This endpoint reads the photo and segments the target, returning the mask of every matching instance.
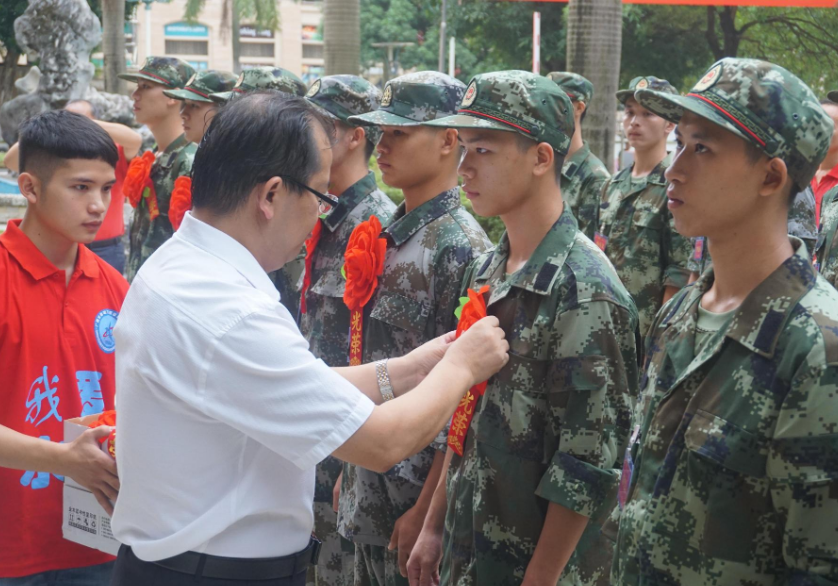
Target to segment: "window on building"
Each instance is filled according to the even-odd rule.
[[[208,56],[208,28],[204,25],[179,22],[169,24],[164,27],[165,41],[165,51],[167,55],[190,56],[188,55]]]
[[[242,42],[240,46],[241,57],[253,57],[272,58],[275,54],[275,47],[274,43],[264,43]]]
[[[167,55],[208,55],[208,41],[177,40],[165,39],[165,50]]]
[[[324,59],[324,50],[322,44],[303,44],[302,49],[302,57],[305,59]]]

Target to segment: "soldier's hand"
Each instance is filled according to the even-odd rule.
[[[105,426],[86,430],[71,443],[61,445],[65,452],[63,459],[62,474],[70,477],[80,485],[92,492],[99,503],[109,515],[113,514],[112,502],[116,501],[119,488],[119,482],[115,460],[101,450],[99,439],[110,434],[112,428]]]
[[[333,488],[333,510],[337,513],[339,509],[339,498],[341,489],[343,472],[341,471],[339,475]]]
[[[446,355],[446,360],[453,360],[459,365],[468,368],[472,376],[472,386],[487,380],[502,368],[508,361],[509,345],[496,317],[488,316],[475,323],[452,344]]]
[[[407,563],[422,528],[425,518],[426,510],[412,507],[397,520],[388,547],[389,550],[398,549],[398,562],[401,575],[406,578],[408,576],[407,569]]]
[[[407,576],[409,580],[410,586],[439,586],[440,582],[439,570],[442,557],[442,534],[426,529],[422,530],[413,548],[407,564]]]

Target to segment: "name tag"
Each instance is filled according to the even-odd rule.
[[[605,251],[608,240],[608,238],[600,232],[596,232],[594,238],[594,242],[604,253]]]
[[[704,237],[699,237],[695,239],[694,245],[694,249],[693,260],[698,261],[702,260],[704,247],[705,239]]]

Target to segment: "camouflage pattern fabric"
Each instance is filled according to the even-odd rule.
[[[575,127],[572,104],[567,94],[547,78],[529,72],[513,70],[478,75],[472,78],[463,97],[456,115],[427,123],[426,125],[453,128],[477,128],[515,132],[539,143],[545,142],[551,145],[558,154],[563,155],[567,153]]]
[[[398,567],[398,551],[389,551],[384,547],[375,546],[366,544],[357,544],[354,562],[354,586],[407,586],[409,581],[401,576]]]
[[[838,239],[836,235],[838,231],[838,188],[833,188],[825,194],[822,201],[821,226],[817,249],[817,261],[820,273],[830,283],[838,289]]]
[[[628,88],[616,91],[616,97],[620,103],[625,104],[629,97],[635,97],[635,93],[640,90],[647,89],[651,89],[666,94],[675,95],[679,95],[677,89],[665,79],[661,79],[654,76],[640,76],[632,79],[629,84]]]
[[[495,251],[470,264],[462,289],[489,286],[487,314],[497,316],[510,344],[510,362],[490,380],[483,396],[478,400],[461,457],[454,454],[447,480],[448,507],[445,522],[441,583],[450,586],[501,586],[520,584],[539,539],[549,503],[554,503],[590,518],[587,527],[558,584],[608,586],[613,543],[601,534],[601,524],[615,505],[623,457],[629,442],[631,411],[637,388],[637,312],[629,295],[603,253],[577,230],[576,220],[567,207],[523,268],[509,276],[505,272],[510,247],[505,233]]]
[[[359,125],[348,121],[350,116],[363,114],[374,111],[380,106],[381,92],[377,87],[360,77],[352,75],[332,75],[315,80],[306,94],[306,99],[323,110],[329,117],[352,126]],[[367,137],[372,144],[376,144],[381,135],[378,127],[366,127]]]
[[[175,57],[165,57],[151,56],[146,58],[143,65],[137,73],[128,73],[118,74],[119,79],[135,82],[143,80],[163,85],[170,89],[183,88],[195,73],[194,68],[185,61]]]
[[[168,97],[179,100],[191,100],[206,103],[214,103],[210,96],[212,93],[231,91],[237,79],[233,73],[219,70],[206,70],[194,74],[188,81],[183,89],[173,90],[165,90],[163,93]]]
[[[594,93],[593,84],[586,78],[578,74],[571,72],[549,72],[546,77],[555,83],[569,96],[572,101],[579,101],[589,105],[593,97]]]
[[[360,115],[348,117],[347,121],[352,124],[399,126],[417,126],[429,121],[446,116],[455,111],[465,91],[465,85],[457,79],[436,71],[423,71],[400,76],[390,81],[385,85],[379,107],[375,111]]]
[[[808,186],[804,190],[797,193],[789,206],[788,223],[788,234],[802,240],[809,252],[814,254],[818,239],[818,232],[815,220],[815,197],[812,188]],[[693,251],[688,265],[691,272],[702,274],[712,266],[712,262],[706,240],[702,237],[692,239],[693,245]]]
[[[667,207],[665,171],[672,159],[668,156],[647,176],[639,182],[632,180],[631,173],[633,167],[624,169],[614,176],[604,188],[599,216],[599,229],[597,238],[605,240],[605,252],[634,300],[639,314],[641,335],[645,335],[662,303],[665,286],[681,288],[688,284],[690,272],[688,266],[693,249],[691,242],[676,231],[673,218]]]
[[[339,196],[339,204],[323,218],[320,238],[312,260],[311,285],[306,294],[307,312],[301,316],[300,330],[309,343],[310,352],[332,367],[348,366],[349,331],[349,311],[343,300],[345,280],[341,272],[344,261],[343,257],[350,235],[357,225],[375,215],[384,226],[389,223],[397,207],[376,184],[374,174],[370,173]],[[329,456],[317,466],[315,489],[315,534],[324,542],[316,572],[318,586],[340,586],[348,565],[348,576],[352,575],[354,548],[350,542],[349,559],[339,563],[337,557],[347,554],[344,540],[336,531],[337,515],[332,508],[332,492],[342,468],[341,461]]]
[[[152,166],[150,174],[156,193],[159,214],[152,222],[146,200],[143,197],[134,212],[129,238],[129,252],[125,270],[127,281],[132,281],[143,263],[166,241],[173,235],[174,231],[168,217],[169,203],[175,181],[178,177],[190,175],[197,146],[181,135],[161,153],[157,153],[155,162]]]
[[[838,453],[835,430],[838,425],[835,391],[838,386],[838,294],[813,268],[811,258],[799,240],[791,238],[795,252],[748,296],[726,323],[699,350],[694,347],[699,301],[715,280],[712,271],[705,273],[697,283],[679,292],[659,314],[647,341],[647,362],[641,382],[640,441],[632,447],[635,465],[627,500],[620,521],[611,582],[622,585],[755,586],[785,584],[833,584],[838,582],[838,541],[834,538],[838,517]]]
[[[589,238],[593,240],[597,225],[598,211],[603,187],[611,177],[603,162],[591,152],[588,144],[584,142],[584,146],[565,159],[560,184],[563,200],[570,208],[577,220],[579,229]]]
[[[459,304],[460,286],[464,272],[473,258],[488,249],[491,244],[479,224],[461,205],[459,188],[454,187],[406,214],[404,203],[397,209],[393,221],[384,231],[388,244],[383,273],[376,292],[365,308],[363,363],[403,355],[424,343],[456,328],[455,310]],[[447,430],[443,430],[428,448],[400,463],[383,475],[355,466],[345,465],[340,500],[338,527],[340,534],[356,543],[386,548],[397,519],[414,506],[429,472],[435,453],[447,449]]]
[[[305,270],[305,247],[303,247],[295,258],[284,265],[281,269],[271,272],[268,275],[280,294],[280,301],[287,309],[298,325],[300,320],[300,300]]]
[[[278,67],[262,66],[264,67],[256,67],[242,71],[235,83],[232,90],[228,91],[210,94],[210,99],[219,103],[225,103],[235,96],[259,90],[274,90],[301,97],[305,95],[307,89],[303,81],[297,76],[288,70]]]
[[[770,157],[781,157],[786,164],[790,176],[800,191],[810,183],[828,150],[834,126],[833,121],[821,106],[811,89],[797,77],[785,69],[769,62],[752,59],[726,58],[715,63],[686,96],[671,95],[649,88],[637,90],[636,98],[645,108],[670,121],[677,122],[686,110],[716,124],[756,146]]]

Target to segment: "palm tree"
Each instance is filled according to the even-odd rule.
[[[223,0],[223,4],[221,28],[222,35],[229,34],[232,30],[232,45],[234,73],[238,74],[241,70],[240,59],[240,49],[239,26],[241,21],[245,20],[254,23],[257,28],[275,31],[279,28],[280,20],[277,8],[277,0]],[[196,22],[204,7],[207,0],[187,0],[184,18],[187,22]]]
[[[567,16],[567,38],[566,61],[567,69],[584,76],[590,80],[595,88],[593,100],[589,106],[582,135],[589,143],[592,151],[605,163],[609,170],[613,170],[613,152],[615,139],[617,102],[615,94],[618,89],[621,53],[622,13],[622,0],[569,0]]]
[[[103,36],[102,41],[102,47],[104,58],[104,79],[106,92],[117,93],[121,94],[125,92],[126,86],[124,81],[119,79],[117,75],[124,72],[126,68],[125,61],[125,0],[101,0]]]
[[[360,0],[325,0],[323,9],[324,17],[324,37],[325,75],[346,74],[358,75],[360,66]]]

